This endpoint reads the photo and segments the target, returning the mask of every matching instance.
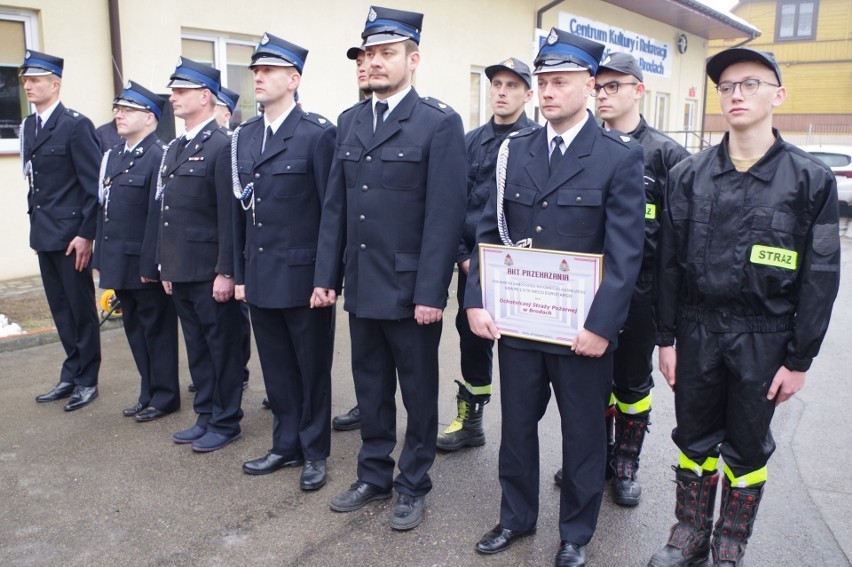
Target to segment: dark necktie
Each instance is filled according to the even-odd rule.
[[[552,172],[557,168],[560,161],[563,156],[562,148],[564,145],[564,139],[558,135],[553,137],[553,148],[550,155],[550,171]]]
[[[376,118],[374,131],[378,129],[380,125],[384,123],[384,116],[389,107],[388,103],[384,101],[378,101],[375,106]]]
[[[38,137],[43,127],[42,119],[41,119],[40,115],[37,115],[37,118],[35,132],[35,136]]]
[[[262,145],[261,152],[262,154],[267,146],[267,145],[271,140],[274,134],[272,130],[271,126],[268,126],[265,132],[265,133]]]

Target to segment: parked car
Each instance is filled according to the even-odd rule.
[[[838,145],[807,145],[800,148],[819,159],[832,169],[836,176],[841,215],[852,216],[852,146]]]

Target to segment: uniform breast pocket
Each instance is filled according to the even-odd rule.
[[[515,239],[524,238],[524,233],[530,224],[532,213],[532,206],[537,192],[535,188],[509,183],[508,182],[504,194],[504,209],[511,235]]]
[[[45,157],[64,157],[67,152],[66,145],[45,145],[40,154]]]
[[[772,296],[791,292],[796,280],[796,276],[802,259],[799,251],[804,249],[807,226],[798,222],[796,215],[791,212],[773,208],[763,207],[755,210],[752,219],[750,235],[751,241],[747,250],[747,277],[751,280],[747,286],[758,290],[765,289]]]
[[[120,198],[122,202],[133,205],[137,205],[147,202],[147,190],[148,184],[146,175],[126,175],[121,177],[118,184],[119,188],[117,192],[111,194],[116,198]]]
[[[422,149],[418,147],[386,147],[381,149],[382,171],[382,184],[384,188],[395,190],[408,190],[416,188],[420,183],[422,177],[420,173],[422,158]]]
[[[687,263],[692,264],[705,264],[707,249],[710,245],[709,236],[709,230],[713,209],[713,200],[694,197],[690,202],[683,200],[673,200],[670,206],[670,215],[676,232],[685,236],[685,240],[688,246],[688,250],[683,250],[679,253],[686,255]]]
[[[558,212],[557,229],[558,234],[565,236],[587,236],[595,233],[603,224],[603,192],[598,189],[567,188],[558,190],[557,197]]]
[[[358,168],[363,151],[362,147],[350,145],[342,145],[337,151],[336,157],[343,162],[343,168],[347,186],[353,185],[358,172]]]
[[[254,165],[253,160],[247,159],[239,159],[237,162],[237,169],[239,176],[241,185],[244,187],[253,180],[252,176]]]
[[[203,195],[206,191],[206,184],[203,182],[207,172],[207,165],[202,163],[189,162],[181,165],[175,172],[175,178],[171,182],[178,187],[176,193],[192,197],[197,197]]]
[[[291,159],[289,160],[279,160],[269,166],[264,173],[273,176],[273,189],[274,193],[277,197],[288,198],[300,196],[305,193],[308,189],[305,177],[308,170],[307,159]]]

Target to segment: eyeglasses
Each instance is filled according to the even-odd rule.
[[[132,113],[137,112],[143,112],[139,109],[136,109],[131,107],[123,106],[117,106],[112,107],[112,113],[115,115]]]
[[[750,96],[755,94],[758,90],[761,84],[766,84],[775,87],[779,87],[780,85],[757,79],[747,79],[747,80],[736,82],[725,82],[719,83],[716,87],[717,92],[723,97],[729,97],[733,95],[738,85],[740,87],[740,91],[743,96]]]
[[[638,82],[621,82],[613,81],[605,84],[604,85],[596,84],[595,85],[592,92],[590,93],[592,97],[597,97],[601,90],[604,90],[605,93],[609,95],[613,95],[617,93],[620,86],[631,85],[638,85]]]

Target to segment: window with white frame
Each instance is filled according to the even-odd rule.
[[[201,32],[183,32],[182,37],[182,55],[195,61],[211,65],[221,71],[221,84],[241,95],[231,120],[231,125],[235,126],[256,114],[256,103],[253,84],[253,76],[248,66],[250,62],[257,40],[235,38]]]
[[[490,82],[484,72],[484,68],[472,67],[470,75],[470,107],[468,122],[468,130],[476,128],[484,124],[488,120],[489,105],[488,92],[490,88]]]
[[[654,127],[659,130],[664,132],[668,130],[668,120],[670,95],[667,93],[656,92],[654,99]]]
[[[35,13],[22,10],[17,10],[0,7],[0,153],[17,153],[19,149],[19,131],[23,118],[31,113],[19,76],[19,69],[24,60],[26,50],[30,48],[37,49],[37,29]]]

